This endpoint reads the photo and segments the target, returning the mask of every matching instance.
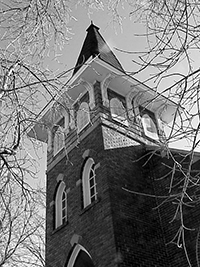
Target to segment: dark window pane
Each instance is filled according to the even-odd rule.
[[[75,262],[74,267],[94,267],[94,265],[91,258],[90,257],[85,251],[81,250],[78,255]]]
[[[90,179],[90,187],[93,187],[94,183],[94,179]]]
[[[95,195],[91,197],[91,202],[94,202],[96,198]]]
[[[62,195],[62,200],[64,200],[66,196],[65,190]]]
[[[66,213],[65,210],[66,209],[62,210],[62,218],[65,217]]]
[[[91,196],[93,196],[95,192],[95,190],[93,186],[90,190],[91,194]]]
[[[90,178],[94,176],[93,170],[91,170],[90,173]]]

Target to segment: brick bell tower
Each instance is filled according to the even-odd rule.
[[[154,267],[171,266],[169,256],[166,247],[165,228],[162,224],[161,215],[158,209],[154,209],[158,204],[156,198],[147,197],[145,196],[155,194],[156,186],[152,175],[153,169],[146,164],[146,156],[150,150],[161,147],[164,141],[163,122],[168,123],[172,120],[176,108],[175,104],[152,90],[140,82],[126,74],[121,65],[99,32],[99,28],[91,24],[87,30],[87,34],[77,61],[73,74],[66,87],[66,93],[54,103],[43,116],[42,121],[48,125],[47,129],[35,126],[34,132],[39,140],[48,141],[46,221],[46,267],[84,267],[145,266]],[[129,191],[139,192],[134,194]]]

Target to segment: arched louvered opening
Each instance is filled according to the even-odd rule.
[[[90,120],[89,106],[86,102],[82,102],[79,108],[77,115],[77,129],[79,133],[82,129],[83,129],[89,124]]]
[[[73,250],[65,266],[66,267],[94,267],[94,264],[91,256],[84,247],[78,244],[73,248]]]
[[[117,98],[112,98],[110,101],[110,107],[111,115],[113,119],[118,121],[123,124],[128,126],[128,122],[127,117],[126,110],[123,105],[121,101]]]
[[[142,123],[145,135],[150,138],[155,140],[159,140],[158,134],[157,132],[157,128],[155,123],[151,117],[147,114],[144,114],[141,119],[142,121]]]

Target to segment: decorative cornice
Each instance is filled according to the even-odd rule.
[[[131,120],[136,119],[138,118],[139,114],[139,108],[140,100],[142,97],[144,93],[142,92],[140,92],[135,88],[133,89],[127,94],[126,98],[126,102],[128,113],[128,115]]]
[[[128,117],[131,119],[134,119],[135,115],[133,111],[133,107],[132,102],[133,98],[135,97],[138,92],[136,89],[132,89],[126,96],[126,104],[128,113]]]
[[[85,80],[81,78],[80,77],[79,84],[80,84],[84,86],[88,92],[89,94],[89,105],[90,109],[93,109],[95,106],[94,90],[94,88],[92,84]]]
[[[52,149],[52,127],[51,129],[47,128],[47,137],[48,135],[47,140],[47,150],[49,153]]]
[[[108,96],[107,89],[111,81],[111,80],[115,78],[115,75],[113,74],[108,74],[101,83],[101,89],[102,97],[103,105],[107,107],[109,107],[109,101]]]
[[[156,117],[162,121],[165,122],[162,120],[162,116],[161,116],[164,111],[167,110],[167,105],[168,104],[164,103],[157,109],[156,113]]]
[[[74,110],[73,105],[70,110],[69,119],[69,126],[72,130],[75,126],[75,116],[74,112],[75,114]]]

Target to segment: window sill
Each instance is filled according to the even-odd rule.
[[[129,123],[127,119],[123,117],[117,116],[113,116],[112,114],[112,120],[113,120],[123,125],[124,126],[129,127]]]
[[[98,196],[97,199],[93,202],[81,210],[79,214],[80,216],[92,208],[99,202],[101,201],[99,200],[101,200]]]
[[[70,223],[67,221],[52,231],[52,235],[56,233],[62,229],[67,225]]]

